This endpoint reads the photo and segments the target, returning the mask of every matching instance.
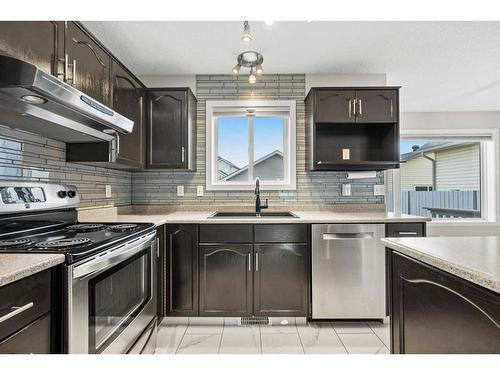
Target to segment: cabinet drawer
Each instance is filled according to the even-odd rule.
[[[253,243],[253,225],[249,224],[211,224],[209,225],[200,225],[200,243]]]
[[[386,231],[388,237],[425,237],[425,223],[388,223]]]
[[[50,311],[51,299],[51,270],[49,269],[8,285],[0,289],[0,321],[10,313],[11,317],[6,319],[0,323],[0,340],[1,340],[29,324],[44,314]],[[15,311],[19,311],[16,315]]]
[[[50,354],[51,350],[51,315],[49,313],[29,325],[0,343],[0,354]]]
[[[308,243],[308,224],[261,224],[259,225],[255,225],[255,243]]]

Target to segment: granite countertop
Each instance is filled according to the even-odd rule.
[[[4,254],[0,254],[0,287],[42,271],[65,262],[65,256],[61,254],[46,254],[6,253]]]
[[[491,290],[500,293],[500,238],[494,236],[490,237],[436,237],[414,238],[387,238],[381,240],[388,247],[408,256],[464,279]]]
[[[297,217],[275,218],[277,217],[263,217],[259,218],[253,217],[238,217],[210,218],[214,211],[186,212],[174,212],[162,214],[117,214],[116,211],[105,210],[100,210],[105,214],[99,215],[99,210],[94,211],[88,210],[84,214],[79,216],[79,221],[83,222],[87,221],[116,222],[149,222],[153,223],[157,226],[169,223],[217,224],[224,223],[229,223],[233,224],[240,223],[328,223],[358,223],[362,222],[369,223],[408,222],[421,222],[430,221],[430,218],[410,215],[396,215],[382,211],[350,212],[336,212],[319,210],[317,211],[307,211],[291,210]]]

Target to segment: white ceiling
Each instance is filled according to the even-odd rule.
[[[386,73],[388,85],[402,85],[401,105],[403,111],[500,111],[500,22],[276,22],[270,26],[261,21],[250,22],[254,40],[248,44],[241,42],[242,22],[226,21],[184,22],[161,21],[155,22],[123,21],[83,22],[113,53],[137,75],[229,74],[239,52],[248,49],[256,49],[264,55],[264,73]]]

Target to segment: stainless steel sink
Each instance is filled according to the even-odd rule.
[[[265,217],[274,218],[297,218],[298,216],[288,211],[282,212],[262,212],[258,213],[254,212],[216,212],[208,218],[247,218],[245,217],[252,218],[267,218]]]

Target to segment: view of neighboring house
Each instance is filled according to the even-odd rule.
[[[276,150],[262,157],[254,162],[254,175],[264,180],[282,180],[284,177],[284,172],[283,153],[278,150]],[[241,168],[237,167],[232,163],[223,158],[219,157],[218,161],[219,175],[219,180],[234,181],[246,181],[248,178],[248,165]],[[230,168],[234,168],[231,173],[226,173]]]
[[[231,162],[226,159],[219,156],[218,159],[218,180],[224,180],[227,176],[232,174],[234,172],[239,170],[240,168]]]
[[[401,191],[435,191],[458,190],[480,190],[480,145],[476,142],[428,142],[421,146],[414,146],[412,152],[406,153],[401,155],[401,161],[403,161],[400,168],[401,180]]]
[[[401,155],[402,163],[400,167],[402,212],[406,213],[438,217],[480,217],[480,186],[481,182],[480,169],[480,144],[476,142],[427,142],[420,146],[414,145],[412,151]],[[388,185],[392,187],[392,181],[389,177]],[[392,203],[389,196],[388,203],[390,207]]]

